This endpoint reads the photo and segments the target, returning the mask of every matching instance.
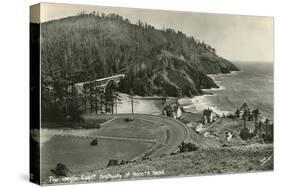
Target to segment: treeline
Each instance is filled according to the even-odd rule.
[[[159,30],[148,24],[140,21],[134,25],[130,21],[116,14],[107,14],[93,12],[88,14],[82,13],[76,16],[46,22],[41,24],[41,43],[42,109],[47,120],[52,120],[56,121],[70,119],[73,121],[80,121],[80,114],[84,111],[82,107],[84,101],[85,108],[90,105],[90,111],[95,112],[102,107],[106,109],[111,106],[111,112],[114,105],[108,104],[114,96],[108,97],[105,101],[101,93],[95,93],[84,95],[82,100],[78,94],[74,86],[78,82],[90,81],[120,73],[125,73],[125,78],[121,80],[118,90],[127,93],[132,93],[143,96],[152,95],[175,96],[191,96],[203,94],[201,89],[208,88],[217,87],[213,80],[206,75],[209,73],[227,73],[233,70],[238,70],[236,66],[232,64],[228,61],[216,55],[216,50],[209,45],[183,33],[172,29],[167,29]],[[31,24],[31,28],[40,26],[37,24]],[[77,98],[81,100],[73,100]]]
[[[241,116],[241,118],[243,121],[243,125],[244,127],[240,133],[240,137],[246,140],[254,137],[257,136],[263,139],[263,141],[272,143],[273,141],[273,135],[274,137],[273,130],[274,127],[273,122],[272,122],[267,118],[266,117],[264,121],[262,121],[261,114],[260,110],[257,108],[253,110],[247,109],[244,110]],[[255,124],[254,131],[255,132],[250,132],[249,128],[247,126],[247,121],[254,121],[254,126]],[[240,111],[238,108],[235,113],[235,116],[238,117],[240,116]]]
[[[80,82],[108,76],[119,73],[126,73],[126,77],[123,81],[121,90],[132,87],[134,93],[141,95],[160,94],[163,90],[170,95],[178,95],[171,90],[182,90],[184,95],[197,95],[201,93],[200,88],[215,86],[206,77],[206,73],[223,73],[238,69],[226,60],[216,55],[215,49],[205,43],[188,36],[181,32],[170,29],[159,30],[148,24],[140,21],[136,24],[133,24],[128,20],[116,14],[107,15],[93,12],[88,14],[82,13],[79,15],[49,22],[43,23],[41,27],[42,33],[41,40],[42,44],[42,69],[45,76],[58,79],[66,79],[72,82]],[[178,85],[173,77],[179,74],[187,82],[181,86]],[[192,78],[189,74],[190,72],[196,73]],[[196,84],[192,83],[193,79],[197,79]],[[198,75],[202,78],[202,82],[199,81]],[[208,80],[206,85],[203,80]]]
[[[116,88],[114,84],[110,85],[106,88],[106,92],[98,85],[94,81],[83,85],[82,93],[78,93],[77,89],[74,84],[68,83],[63,83],[56,81],[52,83],[54,84],[49,86],[49,88],[43,85],[41,90],[42,100],[41,105],[42,117],[42,121],[51,122],[83,122],[82,114],[85,113],[117,113],[117,105],[121,103],[121,98],[118,92],[116,92]]]

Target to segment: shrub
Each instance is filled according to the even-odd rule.
[[[65,177],[70,175],[71,173],[71,171],[67,168],[65,164],[61,163],[58,163],[55,169],[52,169],[51,172],[55,174],[57,176],[63,176]]]
[[[273,134],[269,135],[267,135],[263,134],[262,136],[263,140],[267,143],[272,143],[273,141]]]
[[[93,146],[98,145],[98,141],[96,137],[95,139],[92,140],[91,145]]]
[[[134,120],[134,117],[127,117],[126,119],[125,117],[125,122],[129,122]]]
[[[69,105],[69,110],[68,114],[69,118],[66,120],[73,122],[84,122],[84,120],[82,116],[82,112],[79,108],[78,104],[77,104],[74,102]]]
[[[42,107],[42,120],[48,122],[84,122],[84,120],[82,116],[82,112],[83,111],[79,110],[79,106],[74,102],[71,103],[67,105],[68,109],[66,113],[66,104],[61,102],[55,102],[53,103],[44,103],[44,107]]]
[[[91,120],[87,120],[86,125],[87,125],[87,129],[88,128],[98,129],[102,126],[100,125],[104,123],[108,120],[104,119],[93,119]]]
[[[182,142],[180,146],[179,147],[181,153],[184,152],[189,152],[198,150],[200,148],[198,146],[192,143],[188,143]]]
[[[227,118],[232,119],[235,117],[233,114],[229,114],[228,113]]]
[[[91,128],[96,129],[98,129],[102,126],[97,122],[93,122],[95,123],[91,123],[90,126]]]
[[[147,160],[151,160],[151,158],[147,156],[143,156],[141,160],[144,160],[142,161]]]
[[[113,159],[109,160],[109,161],[107,165],[107,167],[114,166],[115,166],[119,165],[118,160],[114,159]]]
[[[256,135],[254,133],[250,133],[249,129],[247,128],[243,128],[240,133],[239,135],[243,140],[247,140],[252,138]]]
[[[222,147],[230,147],[232,145],[228,144],[223,144]]]

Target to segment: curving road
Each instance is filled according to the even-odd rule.
[[[156,123],[154,124],[164,125],[167,127],[170,133],[170,136],[168,140],[165,144],[161,144],[161,147],[159,147],[149,155],[152,158],[160,157],[161,155],[166,154],[170,154],[178,149],[178,147],[181,143],[182,141],[186,140],[187,136],[189,135],[189,131],[187,127],[185,127],[185,125],[179,121],[175,119],[168,118],[163,116],[154,115],[142,114],[133,114],[134,117],[138,119],[144,119]],[[84,117],[87,119],[107,119],[116,117],[116,115],[100,114],[102,115],[88,115]],[[117,117],[124,118],[133,116],[131,114],[118,114]]]

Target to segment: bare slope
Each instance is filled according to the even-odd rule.
[[[209,174],[232,173],[252,172],[273,170],[273,145],[259,145],[255,145],[235,147],[215,149],[212,148],[186,153],[150,160],[143,161],[116,167],[107,168],[102,170],[94,171],[94,173],[100,174],[104,174],[108,173],[113,174],[130,172],[149,171],[165,171],[164,176],[197,175]]]

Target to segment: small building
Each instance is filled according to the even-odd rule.
[[[178,105],[174,105],[173,107],[175,115],[174,117],[176,118],[180,118],[181,117],[183,112],[181,107]]]
[[[203,124],[207,124],[208,122],[207,116],[203,115],[201,121]]]
[[[212,111],[214,110],[212,110],[208,108],[209,109],[205,109],[203,112],[203,116],[202,121],[203,124],[211,123],[215,121],[216,121],[216,114]]]

